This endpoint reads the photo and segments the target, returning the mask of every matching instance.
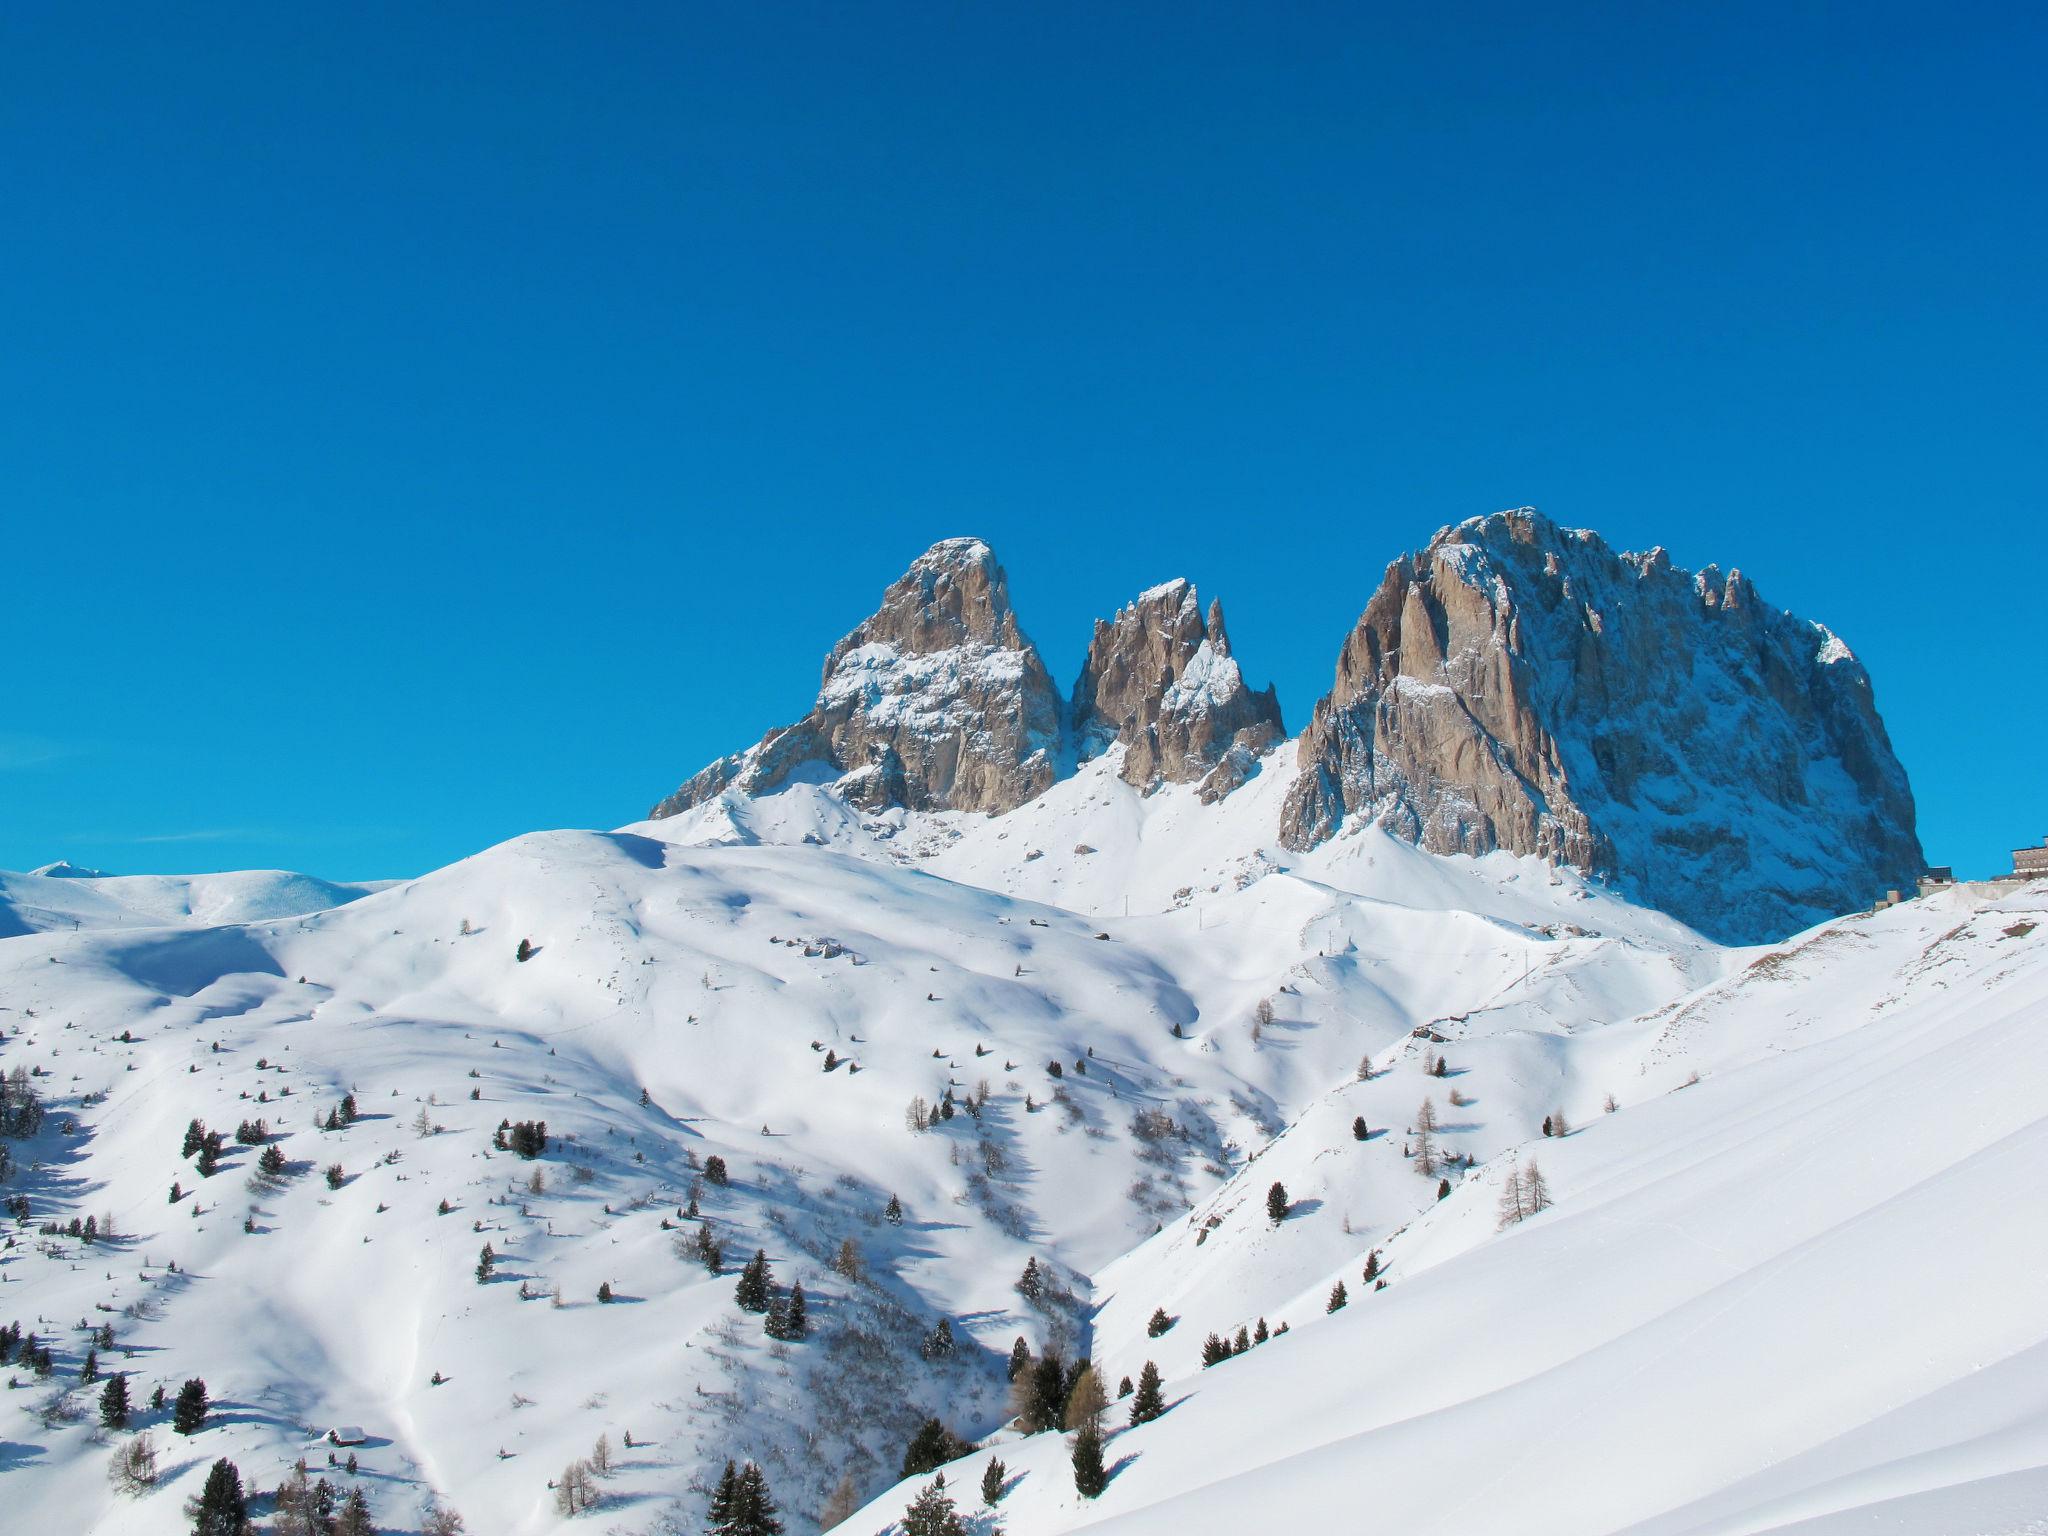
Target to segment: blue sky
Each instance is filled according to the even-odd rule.
[[[699,765],[806,708],[823,652],[927,542],[964,531],[990,538],[1063,687],[1098,613],[1176,573],[1225,598],[1241,659],[1300,723],[1386,561],[1448,521],[1518,503],[1689,564],[1740,565],[1771,601],[1828,622],[1864,657],[1919,798],[1929,856],[1982,872],[2048,828],[2041,472],[2047,353],[2044,26],[2038,6],[960,6],[13,6],[1,21],[0,585],[14,645],[0,679],[0,867],[65,858],[126,871],[285,865],[345,878],[414,873],[526,829],[627,821]]]

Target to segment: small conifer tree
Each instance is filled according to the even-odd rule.
[[[1108,1479],[1103,1460],[1101,1434],[1092,1424],[1084,1424],[1076,1436],[1071,1455],[1076,1491],[1086,1498],[1097,1498],[1106,1488]]]
[[[1004,1486],[1007,1470],[1005,1463],[998,1458],[991,1458],[985,1467],[980,1486],[981,1497],[984,1505],[992,1507],[999,1503],[1005,1491]]]
[[[1347,1305],[1348,1297],[1346,1286],[1340,1278],[1333,1286],[1326,1305],[1326,1312],[1331,1313],[1342,1309]]]
[[[179,1391],[174,1404],[172,1428],[178,1434],[189,1436],[197,1433],[204,1427],[208,1406],[207,1390],[203,1379],[193,1378],[186,1381]]]
[[[1269,1220],[1277,1224],[1285,1220],[1290,1208],[1290,1204],[1286,1190],[1282,1183],[1276,1181],[1270,1186],[1266,1200],[1266,1209]]]
[[[1157,1419],[1164,1411],[1163,1393],[1160,1373],[1155,1363],[1149,1360],[1142,1367],[1130,1412],[1130,1423],[1135,1426]]]

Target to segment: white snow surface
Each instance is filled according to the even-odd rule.
[[[1010,1464],[1004,1530],[1211,1533],[1374,1526],[1411,1532],[2022,1532],[2048,1495],[2048,1209],[2042,1203],[2048,885],[1995,896],[1967,888],[1812,930],[1775,949],[1729,950],[1533,858],[1438,859],[1368,827],[1296,856],[1269,843],[1292,747],[1215,807],[1174,786],[1139,796],[1103,758],[1006,817],[862,813],[815,784],[611,832],[540,832],[330,909],[267,914],[131,894],[0,939],[0,1068],[29,1067],[51,1112],[38,1138],[9,1144],[34,1214],[0,1256],[0,1318],[35,1330],[57,1355],[56,1376],[0,1395],[0,1457],[10,1529],[170,1534],[216,1456],[271,1490],[297,1456],[346,1486],[317,1437],[334,1423],[365,1426],[359,1478],[382,1529],[412,1531],[437,1492],[482,1532],[693,1531],[726,1456],[762,1461],[792,1532],[807,1531],[842,1471],[873,1501],[842,1530],[886,1531],[922,1482],[894,1483],[905,1440],[926,1413],[989,1445],[947,1472],[967,1508],[991,1453]],[[1111,1384],[1152,1358],[1167,1376],[1167,1415],[1109,1439],[1109,1491],[1077,1497],[1062,1436],[1006,1432],[1002,1359],[1016,1336],[1090,1351]],[[132,1373],[135,1398],[203,1376],[218,1411],[189,1441],[147,1412],[166,1476],[139,1500],[110,1492],[79,1370],[87,1323],[116,1329],[100,1368]],[[733,1301],[734,1271],[757,1247],[810,1298],[811,1337],[777,1345]],[[292,1165],[275,1190],[250,1184],[256,1149],[233,1144],[210,1180],[178,1155],[189,1119],[226,1131],[261,1114]],[[546,1484],[605,1432],[618,1460],[597,1511],[563,1518]],[[675,1252],[692,1183],[716,1153],[732,1179],[697,1191],[727,1256],[721,1277]],[[1425,1094],[1459,1163],[1448,1199],[1401,1154]],[[1498,1193],[1510,1162],[1540,1162],[1555,1207],[1497,1232]],[[1289,1332],[1204,1371],[1201,1339],[1264,1319]],[[987,1106],[914,1134],[905,1102],[970,1096],[987,1079]],[[545,1119],[551,1146],[533,1163],[491,1145],[500,1120]],[[40,887],[115,883],[5,875],[6,912],[50,911]],[[1012,1288],[1033,1255],[1075,1298],[1039,1309]],[[961,1339],[951,1360],[922,1360],[917,1346],[941,1316]],[[824,1262],[847,1237],[866,1255],[859,1284]],[[313,1128],[352,1089],[363,1116],[344,1131]],[[60,1227],[91,1213],[118,1233],[89,1246]],[[1294,1203],[1277,1227],[1264,1212],[1276,1179]],[[488,1285],[473,1274],[484,1241],[500,1256]],[[1376,1249],[1387,1288],[1360,1279]]]

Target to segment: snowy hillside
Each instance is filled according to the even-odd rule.
[[[25,874],[0,871],[0,939],[35,932],[88,928],[134,928],[174,925],[208,926],[298,916],[342,905],[390,882],[340,884],[286,871],[250,871],[179,876],[112,876],[61,863]]]
[[[990,1454],[1009,1463],[1006,1530],[1242,1531],[1279,1502],[1418,1530],[1745,1531],[1966,1482],[1918,1531],[1996,1496],[2045,1425],[2011,1360],[2044,1337],[2029,1291],[2044,1235],[2028,1213],[2042,1164],[2029,1088],[2047,979],[2035,890],[1990,907],[1964,891],[1820,928],[1776,950],[1730,951],[1534,857],[1437,857],[1364,822],[1300,854],[1271,841],[1294,750],[1282,745],[1228,798],[1125,783],[1117,747],[1005,816],[861,809],[822,786],[717,796],[675,817],[614,832],[541,832],[370,894],[267,874],[158,882],[10,875],[18,910],[73,913],[0,940],[0,1063],[47,1108],[34,1134],[5,1141],[27,1212],[0,1253],[0,1321],[33,1333],[50,1369],[16,1351],[0,1410],[0,1463],[28,1528],[168,1534],[217,1457],[270,1497],[300,1457],[390,1530],[418,1530],[436,1497],[484,1532],[695,1532],[726,1458],[759,1462],[793,1532],[872,1500],[845,1529],[884,1530],[926,1481],[899,1482],[907,1445],[927,1417],[980,1442],[948,1479],[970,1506]],[[1092,1357],[1109,1387],[1157,1363],[1169,1412],[1109,1441],[1110,1486],[1095,1503],[1075,1494],[1066,1436],[1017,1432],[1007,1366],[1019,1339],[1033,1356]],[[142,1431],[158,1445],[160,1480],[139,1498],[111,1490],[107,1459]],[[1539,1171],[1552,1208],[1497,1232],[1508,1169]],[[142,1406],[127,1430],[99,1429],[86,1352]],[[148,1403],[197,1377],[215,1408],[190,1438]],[[1274,1334],[1241,1357],[1204,1370],[1204,1341]],[[578,1469],[603,1435],[609,1455],[586,1513]],[[2011,1276],[1955,1317],[1964,1273]],[[740,1272],[759,1249],[772,1272],[762,1298]],[[1417,1170],[1424,1099],[1434,1120],[1428,1173]],[[807,1322],[794,1338],[786,1311],[800,1281]],[[194,1119],[221,1145],[184,1151]]]

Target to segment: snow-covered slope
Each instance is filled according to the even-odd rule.
[[[719,795],[674,817],[613,832],[534,833],[415,880],[306,910],[283,876],[160,882],[5,876],[16,910],[60,914],[0,940],[0,1069],[25,1069],[51,1112],[34,1138],[6,1142],[32,1212],[0,1255],[0,1311],[52,1348],[55,1374],[0,1396],[0,1452],[10,1523],[168,1536],[216,1456],[268,1491],[299,1458],[348,1487],[319,1433],[362,1424],[356,1478],[383,1529],[413,1531],[436,1493],[484,1532],[693,1532],[727,1456],[759,1460],[794,1532],[812,1528],[836,1484],[872,1502],[844,1528],[864,1536],[898,1518],[919,1484],[896,1484],[906,1441],[927,1415],[989,1444],[948,1473],[969,1503],[988,1454],[1008,1461],[1007,1531],[1242,1532],[1287,1509],[1302,1528],[1655,1533],[1815,1529],[2020,1530],[1993,1517],[2043,1491],[2048,1312],[2035,1303],[2048,1226],[2033,1192],[2048,1164],[2037,1108],[2048,886],[1996,898],[1966,889],[1815,929],[1779,947],[1732,951],[1532,856],[1437,857],[1360,819],[1305,853],[1273,841],[1294,749],[1283,745],[1217,804],[1186,783],[1133,788],[1116,747],[1005,816],[860,809],[826,786]],[[1063,1437],[1008,1431],[1006,1357],[1015,1342],[1092,1355],[1112,1384],[1153,1359],[1168,1377],[1166,1417],[1110,1440],[1111,1486],[1095,1503],[1075,1495]],[[166,1471],[141,1499],[111,1493],[79,1366],[101,1324],[138,1400],[202,1376],[218,1411],[189,1441],[147,1411]],[[808,1298],[809,1336],[779,1343],[736,1304],[736,1270],[758,1248]],[[179,1152],[189,1120],[226,1133],[260,1115],[287,1168],[269,1181],[233,1140],[210,1178]],[[603,1433],[616,1459],[596,1511],[565,1518],[549,1485]],[[1497,1231],[1504,1180],[1538,1165],[1555,1206]],[[1202,1342],[1264,1321],[1287,1332],[1204,1371]],[[500,1123],[541,1120],[550,1142],[533,1161],[495,1143]],[[1409,1155],[1426,1097],[1446,1165],[1422,1175]],[[1028,1258],[1052,1279],[1036,1304],[1014,1288]],[[718,1275],[695,1257],[700,1228],[724,1248]],[[955,1113],[912,1130],[911,1100]],[[347,1093],[359,1118],[323,1130]]]
[[[288,871],[248,871],[176,876],[111,876],[59,863],[26,874],[0,871],[0,939],[32,932],[87,928],[135,928],[167,925],[205,926],[297,916],[341,906],[390,882],[343,884]]]
[[[910,1431],[929,1412],[973,1436],[999,1428],[1011,1342],[1089,1348],[1091,1275],[1223,1188],[1246,1159],[1351,1076],[1362,1053],[1396,1053],[1417,1022],[1507,1005],[1620,1019],[1718,975],[1724,955],[1682,928],[1527,859],[1441,860],[1368,829],[1281,873],[1180,821],[1186,788],[1141,798],[1108,764],[1078,786],[1058,855],[1014,860],[991,824],[910,817],[884,837],[839,802],[801,790],[728,810],[734,821],[777,817],[780,842],[670,843],[638,832],[537,834],[329,911],[245,924],[39,932],[0,941],[5,1067],[28,1066],[54,1113],[20,1155],[33,1219],[0,1263],[0,1317],[40,1331],[74,1383],[89,1322],[116,1326],[108,1364],[136,1373],[137,1396],[200,1375],[224,1406],[217,1429],[166,1446],[182,1493],[223,1453],[267,1489],[337,1421],[368,1427],[364,1483],[381,1522],[406,1529],[430,1488],[452,1498],[481,1530],[554,1530],[549,1480],[604,1432],[637,1443],[604,1488],[625,1528],[698,1515],[702,1478],[732,1453],[762,1459],[787,1510],[807,1520],[843,1474],[865,1496],[891,1483]],[[0,1429],[30,1518],[112,1531],[174,1529],[176,1493],[124,1501],[105,1491],[102,1452],[47,1385],[0,1398]],[[733,1305],[733,1271],[757,1246],[810,1297],[812,1338],[778,1346]],[[291,1166],[273,1186],[250,1182],[257,1149],[233,1146],[208,1180],[179,1151],[188,1120],[228,1132],[260,1115]],[[1113,916],[1076,827],[1161,888],[1160,909]],[[686,1255],[698,1224],[681,1214],[714,1154],[732,1176],[697,1193],[727,1256],[719,1278]],[[492,1145],[499,1121],[546,1120],[551,1149],[533,1164]],[[1034,1256],[1074,1298],[1029,1307],[1011,1285]],[[927,1132],[907,1129],[906,1104],[953,1095],[958,1112]],[[924,1360],[919,1348],[942,1317],[960,1340],[951,1359]],[[843,851],[803,842],[804,817],[860,843]],[[991,888],[1054,879],[1065,907]],[[865,1254],[860,1283],[827,1264],[846,1238]],[[316,1129],[349,1091],[364,1114],[346,1130]],[[87,1214],[118,1236],[87,1245],[60,1227]],[[473,1273],[486,1240],[501,1256],[490,1284]],[[937,851],[898,859],[902,839]],[[680,817],[663,834],[705,833]]]
[[[1531,1007],[1518,1017],[1475,1018],[1445,1046],[1453,1076],[1424,1080],[1414,1049],[1380,1061],[1385,1076],[1337,1089],[1214,1198],[1102,1273],[1097,1358],[1112,1381],[1152,1357],[1168,1375],[1166,1416],[1109,1440],[1110,1488],[1094,1503],[1076,1496],[1062,1438],[1047,1435],[1000,1447],[1011,1473],[1002,1515],[1009,1531],[1216,1532],[1287,1528],[1714,1536],[1761,1532],[2015,1533],[2039,1531],[2048,1496],[2048,1321],[2039,1278],[2048,1259],[2048,1125],[2038,1087],[2048,1069],[2048,885],[1997,898],[1959,890],[1751,952],[1729,977],[1630,1022],[1586,1031]],[[1443,1136],[1482,1160],[1444,1198],[1388,1155],[1422,1096],[1449,1083],[1470,1099]],[[1261,1315],[1290,1330],[1211,1370],[1198,1368],[1199,1339]],[[1499,1231],[1507,1170],[1540,1165],[1555,1206]],[[907,1485],[878,1500],[846,1529],[881,1531],[915,1490]],[[1264,1192],[1278,1178],[1298,1204],[1278,1227],[1265,1218]],[[1560,1140],[1532,1132],[1531,1117],[1558,1104],[1575,1130]],[[1394,1127],[1384,1143],[1352,1140],[1351,1114]],[[956,1490],[976,1488],[986,1452],[948,1470]],[[1171,1333],[1148,1340],[1142,1324],[1156,1305],[1177,1317]],[[1373,1249],[1388,1287],[1362,1282]],[[1349,1304],[1324,1311],[1338,1279]]]

